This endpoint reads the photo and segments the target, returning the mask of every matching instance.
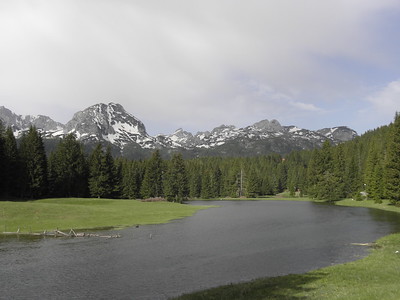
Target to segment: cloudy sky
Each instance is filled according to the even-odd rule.
[[[64,123],[71,119],[74,113],[96,103],[116,102],[145,123],[149,134],[170,133],[180,127],[193,133],[211,129],[222,124],[243,127],[264,119],[278,119],[282,125],[294,125],[309,129],[346,125],[361,133],[379,126],[389,124],[400,107],[400,1],[394,0],[119,0],[0,0],[0,104],[19,114],[45,114],[57,121]]]

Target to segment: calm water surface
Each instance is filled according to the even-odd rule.
[[[0,237],[0,299],[165,299],[185,293],[234,282],[248,281],[254,278],[304,272],[313,269],[354,260],[366,255],[368,249],[350,244],[371,242],[389,233],[400,231],[400,219],[395,213],[366,209],[320,205],[308,202],[258,201],[240,202],[219,201],[205,204],[215,204],[221,206],[198,212],[193,216],[167,224],[142,226],[118,231],[123,237],[118,239],[86,238],[49,238],[32,240]]]

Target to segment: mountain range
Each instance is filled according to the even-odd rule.
[[[21,116],[0,105],[0,118],[5,126],[11,126],[17,139],[33,125],[41,132],[42,136],[47,143],[55,141],[69,133],[75,133],[78,140],[82,141],[84,145],[92,146],[99,142],[111,144],[115,153],[133,158],[143,156],[157,149],[165,153],[180,151],[187,157],[208,156],[248,156],[274,153],[285,154],[295,150],[312,149],[320,146],[328,139],[334,144],[351,140],[358,135],[355,131],[345,126],[326,128],[314,131],[291,126],[283,126],[276,120],[263,120],[243,128],[238,128],[232,125],[222,125],[211,130],[193,134],[178,128],[174,133],[167,135],[150,136],[147,132],[144,124],[137,118],[125,110],[120,104],[115,103],[101,104],[96,104],[74,114],[73,118],[65,124],[59,123],[44,115],[32,116]]]

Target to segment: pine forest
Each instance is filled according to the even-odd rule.
[[[121,157],[113,157],[109,147],[99,144],[89,153],[85,152],[82,144],[71,134],[60,140],[53,151],[47,155],[41,136],[33,126],[20,140],[16,141],[11,129],[0,125],[0,198],[4,200],[35,199],[47,197],[83,197],[137,199],[164,199],[175,202],[181,202],[188,199],[214,199],[243,197],[254,198],[286,192],[295,197],[306,196],[310,198],[328,201],[334,201],[346,198],[352,198],[356,200],[371,199],[379,203],[383,199],[388,199],[394,204],[400,203],[400,114],[396,113],[393,123],[367,132],[351,141],[334,146],[327,142],[319,149],[292,152],[284,156],[274,154],[252,157],[205,157],[185,160],[179,152],[172,153],[170,158],[163,158],[157,150],[146,160],[131,160]]]

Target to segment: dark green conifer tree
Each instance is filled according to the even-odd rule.
[[[7,185],[6,181],[8,176],[8,171],[5,150],[4,128],[2,121],[0,119],[0,198],[4,197],[7,193],[6,191]]]
[[[87,165],[83,150],[81,143],[76,140],[76,136],[74,134],[70,134],[61,140],[49,157],[49,180],[50,192],[53,196],[62,197],[83,197],[87,195],[88,175]]]
[[[116,199],[121,197],[121,190],[122,172],[121,168],[117,165],[116,165],[113,157],[111,153],[111,148],[109,145],[106,149],[105,155],[103,157],[103,165],[106,176],[108,178],[107,183],[107,187],[109,190],[107,197],[116,198]]]
[[[349,157],[347,161],[346,169],[345,186],[346,197],[357,197],[361,190],[362,182],[361,177],[360,162],[360,153],[358,145],[350,145],[348,152]]]
[[[132,199],[136,199],[140,198],[140,188],[143,175],[142,167],[143,163],[135,161],[125,161],[123,159],[120,163],[122,164],[122,177],[121,188],[122,198]]]
[[[245,188],[246,193],[246,197],[253,198],[255,198],[260,195],[260,180],[255,171],[254,170],[250,170],[248,173],[247,179],[246,182],[246,190]]]
[[[21,188],[20,180],[21,174],[21,170],[19,154],[16,140],[11,127],[8,127],[5,133],[4,142],[4,153],[6,158],[6,162],[4,170],[7,175],[5,179],[5,194],[7,198],[17,198],[21,196],[20,192]]]
[[[189,194],[191,198],[199,198],[201,195],[201,184],[202,180],[201,175],[197,172],[193,173],[192,173],[189,180]]]
[[[340,185],[340,180],[335,171],[335,164],[334,160],[332,147],[329,141],[325,141],[321,150],[315,150],[311,158],[309,168],[308,177],[310,181],[309,191],[309,195],[313,198],[323,200],[332,201],[340,199],[340,197],[338,185]]]
[[[366,191],[368,194],[368,198],[372,199],[378,202],[383,198],[384,187],[383,176],[383,168],[381,159],[379,155],[379,151],[375,143],[371,143],[369,148],[370,148],[368,153],[364,175],[364,180]]]
[[[185,163],[183,159],[181,154],[174,154],[171,160],[168,165],[168,167],[165,175],[164,188],[164,193],[168,201],[182,203],[182,201],[186,200],[189,194],[187,173],[186,170]]]
[[[212,197],[216,198],[221,196],[222,184],[222,173],[217,163],[213,168],[212,171],[210,179],[211,191]]]
[[[112,197],[115,186],[114,185],[114,164],[113,159],[111,155],[110,148],[108,148],[105,154],[101,144],[98,144],[95,148],[91,154],[89,158],[89,189],[91,197],[104,198]]]
[[[396,112],[394,123],[392,125],[390,133],[387,152],[386,167],[386,195],[390,201],[394,204],[398,204],[400,200],[400,113]]]
[[[143,198],[158,197],[163,197],[163,183],[164,163],[160,155],[159,150],[156,150],[151,157],[147,162],[146,166],[143,180],[141,188],[141,193]]]
[[[23,182],[22,196],[34,199],[42,197],[46,195],[48,186],[47,169],[47,159],[44,146],[43,141],[41,136],[35,127],[31,126],[28,132],[21,137],[20,152],[24,176],[21,178],[22,184]]]
[[[201,198],[205,199],[209,199],[213,197],[212,193],[211,182],[210,174],[208,170],[205,170],[202,175],[201,190]]]
[[[346,166],[346,160],[344,148],[344,144],[340,144],[333,148],[333,175],[334,185],[332,188],[331,200],[338,200],[346,197],[345,188],[346,184],[345,180]]]

